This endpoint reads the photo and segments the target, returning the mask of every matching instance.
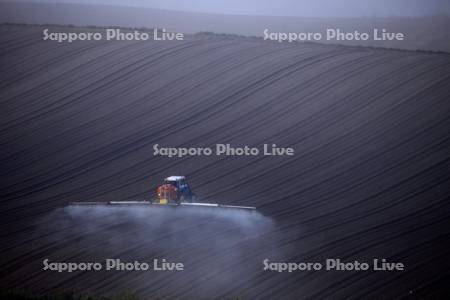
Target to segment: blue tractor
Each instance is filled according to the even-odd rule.
[[[189,185],[186,180],[185,176],[171,176],[164,179],[164,184],[157,188],[157,196],[160,203],[176,202],[177,204],[184,203],[192,203],[196,198],[195,194],[192,191]]]
[[[130,206],[142,205],[146,206],[157,205],[163,205],[174,207],[209,207],[231,209],[236,209],[255,210],[255,207],[241,206],[226,205],[214,203],[205,203],[197,202],[197,197],[192,191],[190,186],[186,181],[185,176],[170,176],[164,179],[164,183],[157,187],[156,192],[156,199],[153,198],[151,201],[120,201],[98,202],[73,202],[69,205],[106,205],[125,206],[132,205]]]

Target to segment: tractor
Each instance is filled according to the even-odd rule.
[[[164,179],[164,183],[157,188],[156,193],[156,199],[155,203],[160,204],[172,204],[191,203],[195,201],[196,197],[186,180],[185,176],[171,176]]]
[[[163,184],[157,187],[156,192],[156,198],[152,195],[150,200],[133,200],[119,201],[97,202],[71,202],[70,205],[75,206],[80,206],[84,205],[89,206],[129,206],[152,207],[169,207],[173,208],[188,207],[216,208],[233,209],[256,210],[256,207],[246,206],[242,206],[226,205],[214,203],[198,202],[196,195],[192,192],[191,188],[187,182],[185,176],[170,176],[165,178]]]

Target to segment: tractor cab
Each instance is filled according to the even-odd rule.
[[[157,188],[157,195],[160,204],[166,204],[171,202],[175,202],[179,204],[183,202],[192,202],[195,196],[192,192],[190,187],[186,180],[185,176],[171,176],[164,179],[164,184]]]
[[[186,184],[185,176],[171,176],[164,179],[164,184],[170,184],[174,186],[174,187],[178,189]]]

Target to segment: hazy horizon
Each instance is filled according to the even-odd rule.
[[[318,17],[408,17],[414,17],[436,15],[450,15],[450,1],[444,0],[397,0],[393,1],[383,0],[338,0],[318,0],[313,3],[305,0],[280,0],[275,3],[269,0],[249,0],[245,1],[233,0],[149,0],[147,1],[139,0],[27,0],[22,0],[18,1],[0,1],[3,2],[22,2],[45,3],[61,3],[118,5],[123,6],[173,10],[191,12],[238,15],[275,16]]]

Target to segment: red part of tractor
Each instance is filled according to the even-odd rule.
[[[163,184],[157,188],[156,194],[160,204],[167,204],[173,202],[178,202],[177,199],[178,199],[177,194],[177,189],[174,185],[170,184]]]

